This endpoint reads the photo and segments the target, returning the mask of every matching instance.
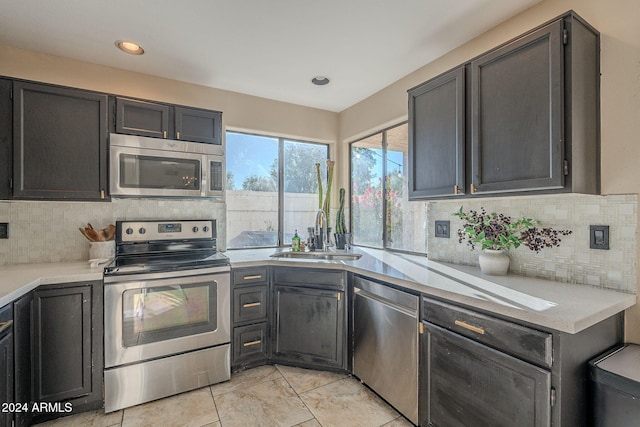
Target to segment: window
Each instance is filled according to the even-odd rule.
[[[408,172],[405,166],[408,161],[408,127],[406,123],[351,143],[351,212],[353,232],[352,240],[354,244],[359,245],[421,253],[426,253],[427,246],[426,229],[426,202],[408,202]]]
[[[323,144],[289,140],[282,138],[262,136],[235,132],[226,132],[227,204],[227,248],[263,247],[289,245],[296,229],[302,240],[306,240],[308,227],[313,225],[318,205],[317,178],[315,163],[320,163],[323,186],[326,186],[328,146]]]

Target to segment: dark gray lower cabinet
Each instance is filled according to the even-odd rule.
[[[551,407],[550,399],[551,381],[551,372],[508,355],[444,329],[425,322],[426,336],[423,343],[423,351],[427,355],[426,360],[429,371],[427,383],[428,402],[423,425],[442,427],[477,426],[497,427],[502,426],[536,427],[549,426]]]
[[[273,308],[272,326],[272,360],[312,367],[323,367],[341,369],[346,368],[347,351],[346,336],[346,328],[347,322],[345,298],[346,282],[346,273],[332,270],[273,268],[272,299]]]
[[[588,361],[608,349],[621,343],[623,338],[623,313],[617,314],[575,334],[543,330],[444,302],[424,297],[422,305],[422,323],[424,330],[421,340],[420,361],[420,402],[419,415],[422,426],[439,427],[586,426],[590,421],[586,418],[589,412]]]
[[[16,425],[26,425],[61,416],[103,407],[102,375],[103,369],[103,282],[82,282],[65,284],[40,286],[33,292],[14,303],[15,321],[15,350],[16,362],[15,367],[16,401],[24,403],[34,402],[39,404],[43,402],[58,403],[54,411],[32,412],[16,416]]]
[[[14,317],[14,377],[15,391],[14,389],[15,402],[23,404],[31,404],[33,400],[31,391],[32,341],[31,337],[32,315],[33,292],[30,292],[13,303]],[[21,427],[31,425],[32,413],[29,411],[20,411],[15,413],[15,427]]]
[[[235,371],[267,363],[269,358],[268,297],[268,278],[267,267],[252,267],[246,268],[233,269],[232,274],[233,289],[232,296],[232,317],[233,325],[232,348],[232,370]]]
[[[9,305],[0,309],[0,404],[7,403],[15,403],[14,396],[14,389],[13,372],[14,368],[13,339],[13,313],[12,306]],[[2,407],[0,410],[0,427],[11,427],[13,424],[13,411],[8,408]]]

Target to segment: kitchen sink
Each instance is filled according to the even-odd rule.
[[[280,252],[277,252],[271,255],[271,257],[276,258],[308,259],[313,260],[330,260],[349,261],[353,261],[357,260],[361,258],[362,254],[351,253],[329,252],[303,252],[284,251]]]

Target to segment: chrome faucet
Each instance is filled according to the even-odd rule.
[[[315,249],[318,250],[327,251],[331,244],[328,234],[327,219],[324,210],[320,209],[316,212],[315,227]]]

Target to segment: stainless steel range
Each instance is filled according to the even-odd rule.
[[[105,413],[230,379],[230,266],[228,258],[216,250],[216,220],[185,220],[181,221],[116,221],[116,258],[105,270],[105,333],[104,337],[105,365]]]

